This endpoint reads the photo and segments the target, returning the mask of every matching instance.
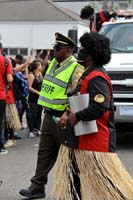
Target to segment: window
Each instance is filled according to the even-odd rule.
[[[11,55],[15,55],[18,54],[18,49],[16,48],[10,48],[9,51],[10,56]]]
[[[20,48],[20,54],[24,55],[28,55],[28,49],[26,48]]]
[[[4,48],[3,54],[4,53],[6,55],[11,56],[15,56],[17,54],[21,54],[25,56],[29,55],[28,54],[28,48]]]
[[[3,54],[6,55],[8,55],[8,48],[4,48],[3,50]]]
[[[104,35],[109,38],[110,42],[111,49],[113,53],[129,53],[133,52],[133,23],[121,23],[115,24],[115,23],[113,24],[109,24],[102,27],[99,33],[103,34]]]

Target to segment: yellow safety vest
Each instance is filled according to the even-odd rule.
[[[68,61],[58,68],[56,70],[56,68],[58,64],[56,60],[54,58],[51,62],[48,68],[44,77],[40,93],[39,95],[38,104],[44,106],[44,107],[59,111],[61,111],[65,110],[68,104],[68,99],[66,93],[67,88],[74,70],[77,65],[77,63],[76,59],[72,56],[71,57]]]

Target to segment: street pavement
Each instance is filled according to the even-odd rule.
[[[38,147],[39,141],[39,137],[33,138],[28,138],[28,134],[27,134],[26,130],[24,130],[20,132],[20,136],[22,136],[22,140],[17,140],[17,144],[16,147],[12,147],[8,148],[8,154],[2,155],[0,155],[0,181],[2,181],[2,185],[0,187],[0,200],[20,200],[24,199],[19,194],[19,190],[23,188],[27,188],[30,184],[30,180],[33,175],[34,175],[36,166],[37,156]],[[51,184],[52,176],[52,171],[49,176],[49,180],[50,180],[46,189],[47,194],[49,193],[52,183]],[[52,199],[47,198],[50,200]]]
[[[19,194],[19,190],[23,188],[27,188],[29,186],[31,177],[33,176],[35,171],[36,165],[38,147],[39,141],[39,137],[33,138],[28,138],[28,134],[27,134],[26,130],[24,130],[20,132],[20,136],[22,136],[22,140],[17,140],[17,144],[16,147],[14,147],[8,148],[8,154],[4,155],[0,155],[0,181],[2,180],[3,183],[0,187],[0,200],[23,200],[26,198],[24,198],[20,195]],[[133,161],[132,157],[133,153],[133,141],[132,144],[123,146],[119,145],[118,150],[118,154],[120,158],[124,164],[131,175],[133,176]],[[49,198],[49,193],[52,186],[52,183],[53,169],[49,175],[49,179],[48,184],[46,188],[47,198],[47,200],[53,200]]]

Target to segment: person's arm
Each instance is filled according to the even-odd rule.
[[[15,68],[14,69],[15,74],[16,73],[20,71],[21,71],[27,67],[28,67],[29,63],[30,64],[32,56],[33,56],[33,49],[30,50],[30,55],[28,56],[26,60],[22,65],[18,66]]]
[[[39,58],[40,60],[41,55],[43,54],[43,50],[41,50],[36,56],[37,61]]]
[[[43,67],[42,72],[44,75],[45,70],[48,65],[50,61],[49,62],[50,54],[50,48],[49,50],[48,48],[47,53],[43,62]]]
[[[13,73],[11,60],[9,58],[8,60],[7,72],[6,79],[7,77],[7,82],[12,82],[13,80],[13,74],[12,76]]]
[[[77,87],[78,83],[78,82],[80,78],[84,71],[84,67],[78,64],[77,65],[73,73],[70,81],[68,87],[67,92],[68,96],[71,96],[71,93],[73,93],[73,91],[78,92],[77,90],[78,88],[77,89],[78,85]]]
[[[7,80],[8,82],[12,82],[13,80],[13,76],[11,74],[7,74]]]
[[[28,79],[28,83],[29,91],[36,94],[39,94],[39,91],[33,88],[32,85],[34,81],[35,78],[33,74],[29,74]]]
[[[28,65],[25,69],[25,79],[28,79],[29,74]]]
[[[31,60],[31,56],[29,55],[26,60],[25,63],[21,64],[23,65],[18,66],[15,68],[14,69],[15,73],[16,73],[23,70],[24,69],[28,66]]]

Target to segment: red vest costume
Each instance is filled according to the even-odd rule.
[[[86,135],[79,136],[79,140],[78,149],[84,150],[95,151],[104,152],[108,152],[109,150],[110,135],[109,130],[110,132],[108,125],[109,118],[110,114],[110,110],[107,110],[103,115],[96,120],[98,129],[98,131],[99,132]],[[89,81],[93,78],[97,76],[99,76],[103,78],[107,81],[109,87],[110,93],[110,103],[112,99],[112,86],[110,80],[110,78],[105,74],[99,71],[94,70],[86,77],[85,78],[85,79],[81,81],[81,86],[80,93],[83,94],[88,93],[87,88],[89,84]]]
[[[98,13],[100,17],[102,23],[107,22],[110,20],[108,19],[104,16],[104,15],[103,11],[101,11]]]

